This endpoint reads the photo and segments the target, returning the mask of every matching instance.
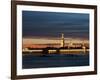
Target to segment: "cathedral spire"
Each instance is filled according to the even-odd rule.
[[[64,36],[63,32],[61,35],[61,47],[64,47],[65,43]]]
[[[62,32],[62,38],[64,38],[64,34]]]

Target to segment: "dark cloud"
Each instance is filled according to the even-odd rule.
[[[42,36],[40,37],[44,36],[42,37],[50,36],[57,37],[58,34],[64,33],[65,35],[65,37],[84,37],[88,38],[89,36],[89,14],[75,13],[68,13],[52,12],[41,12],[37,11],[39,12],[35,11],[23,11],[22,14],[22,18],[23,22],[22,20],[23,30],[23,36]]]

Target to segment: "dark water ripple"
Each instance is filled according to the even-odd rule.
[[[89,54],[85,55],[80,54],[82,55],[67,54],[47,54],[44,56],[35,56],[31,54],[27,54],[29,55],[23,55],[22,60],[23,58],[22,63],[22,68],[40,68],[55,67],[62,67],[77,66],[85,66],[89,65]]]

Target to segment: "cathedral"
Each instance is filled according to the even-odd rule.
[[[60,47],[64,47],[65,45],[64,34],[62,33],[61,39],[61,43]]]

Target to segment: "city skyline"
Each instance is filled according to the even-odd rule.
[[[52,12],[34,11],[22,11],[22,46],[23,64],[23,68],[38,68],[53,67],[78,66],[85,66],[89,65],[89,51],[90,47],[89,42],[89,14],[81,13],[76,13]]]

